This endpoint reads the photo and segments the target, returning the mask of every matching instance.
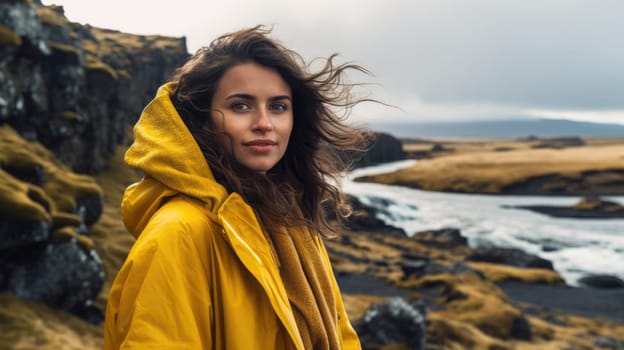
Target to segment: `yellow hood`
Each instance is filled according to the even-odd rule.
[[[165,84],[159,88],[155,98],[147,105],[134,128],[134,141],[125,154],[125,160],[127,164],[144,172],[145,178],[126,189],[121,205],[122,217],[126,228],[137,238],[150,218],[159,207],[164,199],[178,194],[182,194],[200,200],[212,213],[216,211],[227,196],[227,190],[215,181],[211,171],[199,147],[170,100],[171,84]]]

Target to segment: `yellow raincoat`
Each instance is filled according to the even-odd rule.
[[[104,349],[226,349],[230,350],[303,349],[303,345],[285,288],[269,244],[262,232],[254,212],[237,193],[228,194],[224,187],[215,181],[202,153],[171,103],[169,96],[170,86],[166,85],[159,89],[156,97],[145,109],[135,128],[135,141],[126,154],[126,163],[144,171],[145,178],[127,188],[122,203],[123,223],[137,239],[115,280],[109,296],[105,322]],[[349,322],[323,243],[317,235],[316,242],[331,278],[334,296],[336,300],[335,321],[338,326],[340,344],[343,349],[360,349],[359,340]]]

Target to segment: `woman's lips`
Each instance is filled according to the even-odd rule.
[[[251,151],[258,153],[266,153],[271,151],[277,144],[275,141],[271,140],[255,140],[248,142],[244,143],[244,146],[248,147]]]

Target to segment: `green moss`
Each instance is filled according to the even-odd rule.
[[[12,31],[8,28],[1,24],[0,25],[0,45],[7,45],[20,46],[22,42],[21,37],[16,33]]]

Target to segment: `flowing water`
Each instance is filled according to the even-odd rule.
[[[411,166],[416,161],[411,160],[354,170],[342,181],[345,192],[356,196],[365,204],[373,206],[379,210],[378,216],[388,224],[402,228],[409,234],[425,230],[445,228],[459,228],[471,246],[492,245],[519,248],[528,253],[535,254],[552,261],[556,270],[562,274],[568,284],[575,285],[578,278],[591,274],[609,274],[624,279],[624,219],[580,219],[554,218],[527,210],[505,208],[509,206],[528,205],[544,205],[571,206],[578,202],[582,197],[485,195],[431,192],[403,187],[351,181],[358,176],[388,172]],[[624,196],[612,196],[602,198],[624,204]]]

